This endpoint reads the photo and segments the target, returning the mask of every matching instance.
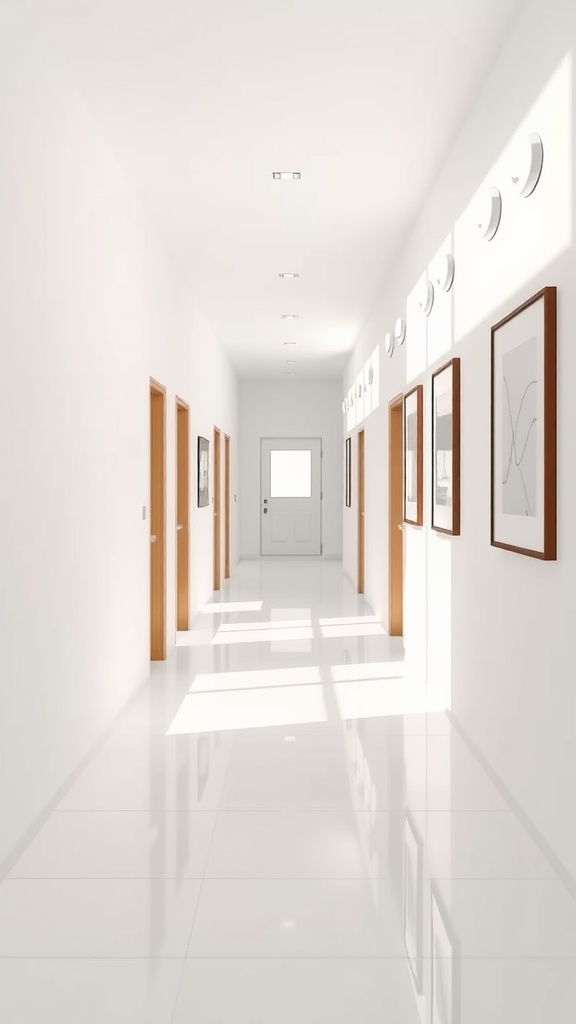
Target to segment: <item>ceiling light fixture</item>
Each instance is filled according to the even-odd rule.
[[[273,173],[273,178],[276,180],[297,180],[301,178],[301,172],[295,171],[278,171]]]
[[[287,375],[295,375],[296,371],[286,371]]]
[[[295,346],[297,342],[293,341],[285,341],[283,344],[286,346]]]
[[[297,360],[293,359],[289,359],[284,361],[287,364],[295,364]]]
[[[298,314],[283,314],[281,319],[290,320],[294,320],[298,318]]]
[[[279,273],[279,277],[285,279],[292,279],[299,278],[299,274],[297,273],[288,273],[284,272],[284,273],[280,272],[282,273]]]

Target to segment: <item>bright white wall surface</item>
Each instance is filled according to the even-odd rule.
[[[574,467],[576,351],[574,344],[576,259],[574,244],[574,129],[572,56],[576,42],[576,7],[571,0],[527,3],[473,106],[419,218],[396,261],[350,361],[341,390],[344,398],[371,352],[401,314],[408,322],[407,341],[389,360],[381,348],[380,408],[365,419],[367,470],[366,532],[367,536],[366,595],[385,623],[388,615],[388,402],[417,383],[425,384],[425,528],[405,527],[405,655],[416,671],[427,671],[430,706],[451,706],[456,721],[488,761],[501,782],[567,870],[576,879],[576,827],[572,810],[576,803],[576,695],[572,625],[576,611],[576,532],[573,527],[576,490]],[[558,287],[558,561],[547,563],[490,547],[490,327],[545,284]],[[448,539],[430,531],[430,373],[454,354],[461,358],[462,398],[461,537]],[[512,155],[517,138],[533,130],[541,134],[545,148],[544,169],[538,189],[527,200],[514,196],[510,186]],[[450,297],[441,296],[427,321],[417,307],[418,284],[433,272],[438,252],[453,250],[457,273]],[[476,194],[483,185],[496,185],[504,198],[500,230],[492,242],[482,241],[471,222]],[[347,573],[356,578],[356,509],[344,514],[344,559]]]
[[[2,669],[0,720],[0,865],[149,672],[149,522],[142,519],[142,505],[149,505],[149,376],[167,387],[167,615],[169,647],[175,641],[175,478],[174,405],[176,393],[191,405],[192,505],[191,544],[192,614],[212,594],[212,509],[196,509],[195,434],[210,436],[215,423],[232,436],[234,459],[237,434],[236,378],[145,214],[123,178],[101,132],[57,61],[19,14],[0,11],[0,130],[3,154],[0,165],[0,323],[3,386],[0,407],[0,567],[3,595],[1,625]]]
[[[285,383],[250,381],[242,382],[240,388],[240,553],[243,558],[260,557],[260,439],[264,437],[321,437],[323,446],[322,475],[322,540],[324,557],[339,559],[342,555],[342,525],[343,479],[342,474],[343,446],[341,430],[341,397],[339,380],[297,382],[290,380]]]

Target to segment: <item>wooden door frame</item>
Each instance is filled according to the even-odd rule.
[[[361,429],[358,433],[357,450],[357,507],[358,511],[357,524],[357,594],[364,594],[365,590],[365,430]]]
[[[175,503],[176,561],[176,627],[180,632],[189,630],[189,559],[190,537],[190,406],[176,395],[175,403],[176,441],[176,499]],[[181,433],[181,423],[185,422],[185,431]]]
[[[166,656],[166,388],[151,377],[149,385],[150,419],[150,614],[150,660],[165,660]],[[152,535],[157,539],[152,542]]]
[[[388,605],[388,631],[390,636],[403,636],[403,587],[404,565],[404,536],[403,531],[404,507],[403,445],[404,415],[403,417],[404,401],[401,393],[388,404],[388,428],[389,500],[388,519],[389,523],[388,568],[389,596]]]
[[[230,436],[224,434],[224,467],[225,471],[224,498],[225,531],[224,544],[224,578],[229,579],[231,575],[231,443]]]
[[[221,587],[221,430],[215,426],[213,430],[214,465],[213,504],[213,591],[219,591]]]

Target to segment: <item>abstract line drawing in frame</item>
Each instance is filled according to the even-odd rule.
[[[458,945],[448,926],[448,919],[441,902],[437,888],[432,882],[431,889],[431,1024],[459,1024],[460,1016],[460,978]]]
[[[209,441],[203,437],[198,436],[198,453],[197,457],[198,469],[198,497],[197,499],[198,507],[204,507],[209,505]]]
[[[351,437],[347,437],[345,444],[345,503],[347,507],[351,507],[352,485],[352,475],[351,454],[352,448]]]
[[[419,526],[423,526],[423,385],[418,385],[404,396],[404,428],[403,432],[404,442],[404,522]]]
[[[406,814],[404,833],[404,943],[417,994],[422,994],[423,978],[423,845],[416,833],[410,818]]]
[[[432,375],[431,395],[432,401],[432,490],[431,523],[432,529],[451,535],[460,535],[460,358],[454,358],[444,365]]]
[[[557,364],[556,287],[546,287],[525,302],[492,328],[491,337],[491,545],[543,560],[555,560],[557,553],[556,521],[557,517],[556,408]]]

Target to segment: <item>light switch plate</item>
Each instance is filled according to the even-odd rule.
[[[142,518],[145,522],[147,515],[147,510],[146,506],[143,506],[142,509]]]

